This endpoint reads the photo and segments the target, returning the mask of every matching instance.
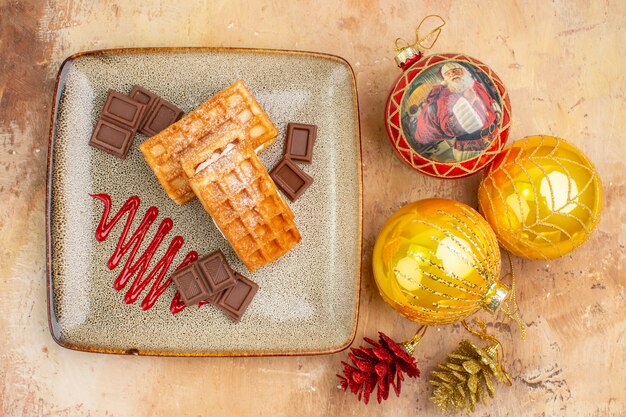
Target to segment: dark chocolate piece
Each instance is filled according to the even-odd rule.
[[[146,105],[146,109],[139,123],[139,131],[141,132],[143,126],[152,112],[156,104],[159,99],[159,96],[152,92],[146,89],[140,85],[135,85],[132,89],[129,95],[130,98],[139,102]]]
[[[236,272],[235,271],[235,276],[237,279],[236,285],[226,290],[225,290],[216,305],[219,308],[227,314],[233,321],[238,322],[244,314],[252,300],[258,290],[258,285],[244,276]]]
[[[270,175],[275,182],[283,191],[291,201],[294,201],[301,196],[304,192],[313,182],[313,178],[308,175],[292,162],[288,157],[284,157],[275,168],[271,171]]]
[[[113,90],[109,90],[103,109],[101,116],[101,118],[105,119],[110,122],[123,126],[135,131],[139,128],[140,122],[146,109],[146,105],[132,99],[131,98]]]
[[[311,163],[313,155],[313,147],[316,139],[317,131],[317,126],[313,125],[294,123],[289,123],[288,126],[286,136],[286,141],[285,156],[289,157],[290,159],[308,163]]]
[[[214,304],[214,305],[218,302],[220,298],[226,290],[224,290],[220,292],[215,292],[210,295],[205,301],[210,304]]]
[[[183,111],[171,103],[161,98],[159,98],[150,114],[141,128],[140,132],[149,136],[152,136],[160,132],[181,118],[184,113]]]
[[[135,133],[133,130],[118,125],[109,121],[103,119],[99,119],[96,125],[89,144],[94,147],[109,153],[117,157],[124,159],[127,155],[133,140]]]
[[[211,293],[218,293],[235,285],[236,281],[234,273],[228,264],[223,254],[220,250],[218,250],[202,258],[197,261],[198,267],[202,273],[207,283]]]
[[[180,294],[185,305],[190,306],[207,299],[212,294],[196,262],[195,262],[187,266],[174,272],[171,277],[171,278]]]

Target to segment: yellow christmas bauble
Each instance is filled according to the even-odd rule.
[[[587,157],[577,148],[563,139],[549,136],[532,136],[514,143],[499,154],[487,171],[479,187],[479,203],[481,211],[495,232],[501,244],[513,254],[530,259],[553,259],[564,255],[583,243],[598,224],[603,195],[602,185],[597,171]]]
[[[493,312],[508,294],[508,289],[497,281],[500,269],[500,253],[496,237],[487,223],[477,212],[467,205],[447,199],[427,199],[411,203],[401,208],[385,223],[376,241],[373,256],[373,270],[376,283],[384,300],[404,316],[421,324],[434,325],[449,324],[463,319],[484,307]]]

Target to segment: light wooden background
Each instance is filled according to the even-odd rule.
[[[513,117],[511,140],[539,132],[567,138],[585,151],[598,166],[605,188],[606,206],[601,223],[591,240],[575,253],[547,263],[513,259],[519,278],[521,306],[528,329],[528,341],[520,343],[515,332],[501,337],[507,347],[506,360],[515,384],[510,388],[498,387],[496,399],[478,410],[477,416],[626,416],[624,289],[624,158],[626,119],[624,61],[626,1],[425,1],[323,0],[307,2],[272,0],[253,2],[223,1],[100,1],[0,0],[0,414],[7,416],[195,416],[224,415],[253,416],[438,416],[429,400],[428,372],[464,335],[457,326],[431,329],[415,354],[425,377],[405,383],[401,397],[367,407],[337,390],[335,376],[346,353],[316,357],[195,359],[115,356],[80,353],[57,347],[48,333],[46,313],[44,222],[45,170],[51,99],[55,74],[63,58],[78,51],[101,48],[149,46],[235,46],[320,51],[344,56],[356,71],[361,109],[364,179],[364,263],[360,318],[356,342],[381,330],[400,341],[410,337],[416,326],[389,309],[378,296],[371,274],[371,249],[377,232],[387,217],[403,203],[426,197],[448,197],[476,206],[477,177],[450,182],[428,178],[405,167],[393,154],[384,132],[383,107],[391,84],[400,73],[393,62],[393,40],[399,36],[411,39],[415,25],[425,14],[438,13],[448,21],[435,52],[464,52],[491,65],[510,89]]]

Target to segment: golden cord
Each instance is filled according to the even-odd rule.
[[[402,343],[402,345],[405,349],[409,355],[412,355],[415,349],[415,348],[420,341],[424,335],[428,327],[429,326],[423,325],[418,328],[418,329],[416,333],[410,341],[405,341],[407,342]]]
[[[521,318],[520,310],[516,298],[516,294],[515,277],[512,260],[510,255],[508,251],[504,251],[507,256],[510,269],[510,272],[503,277],[504,278],[510,275],[511,277],[511,285],[510,294],[508,298],[504,301],[502,305],[501,310],[508,318],[516,323],[520,329],[522,341],[526,339],[526,328]]]
[[[504,355],[502,344],[496,337],[487,333],[486,326],[484,322],[474,317],[473,321],[479,327],[480,331],[472,329],[464,319],[461,323],[467,331],[483,340],[493,344],[484,350],[493,354],[494,361],[496,362],[499,370],[502,374],[506,381],[505,385],[512,385],[512,380],[502,365],[502,358]]]
[[[446,22],[441,16],[437,15],[428,15],[422,19],[417,28],[415,32],[416,36],[415,42],[412,44],[408,44],[408,42],[400,37],[395,40],[395,51],[401,51],[407,48],[412,47],[418,50],[423,53],[424,51],[432,48],[436,42],[440,34],[442,29]],[[431,30],[428,34],[421,38],[419,32],[422,26],[427,20],[432,18],[436,18],[441,22],[438,26]],[[423,43],[431,38],[432,35],[434,38],[427,46]],[[404,42],[405,46],[399,46],[399,41]]]

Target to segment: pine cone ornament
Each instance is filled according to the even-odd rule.
[[[343,375],[337,375],[341,381],[339,386],[344,392],[348,389],[357,396],[358,401],[362,399],[366,405],[369,401],[370,395],[377,386],[377,399],[378,403],[388,398],[390,384],[398,397],[401,390],[401,383],[404,379],[404,373],[410,378],[418,377],[420,372],[416,365],[415,359],[406,352],[414,347],[410,345],[404,346],[395,342],[383,333],[379,332],[380,339],[378,343],[368,338],[363,339],[373,347],[366,347],[352,348],[348,356],[355,366],[342,362],[344,368]]]
[[[474,411],[476,403],[480,400],[484,405],[485,392],[492,398],[495,390],[494,380],[503,383],[510,385],[511,381],[500,365],[497,355],[499,344],[493,344],[483,349],[464,339],[455,351],[448,355],[448,360],[438,364],[440,371],[433,371],[430,383],[436,387],[431,400],[444,411],[450,408]]]

